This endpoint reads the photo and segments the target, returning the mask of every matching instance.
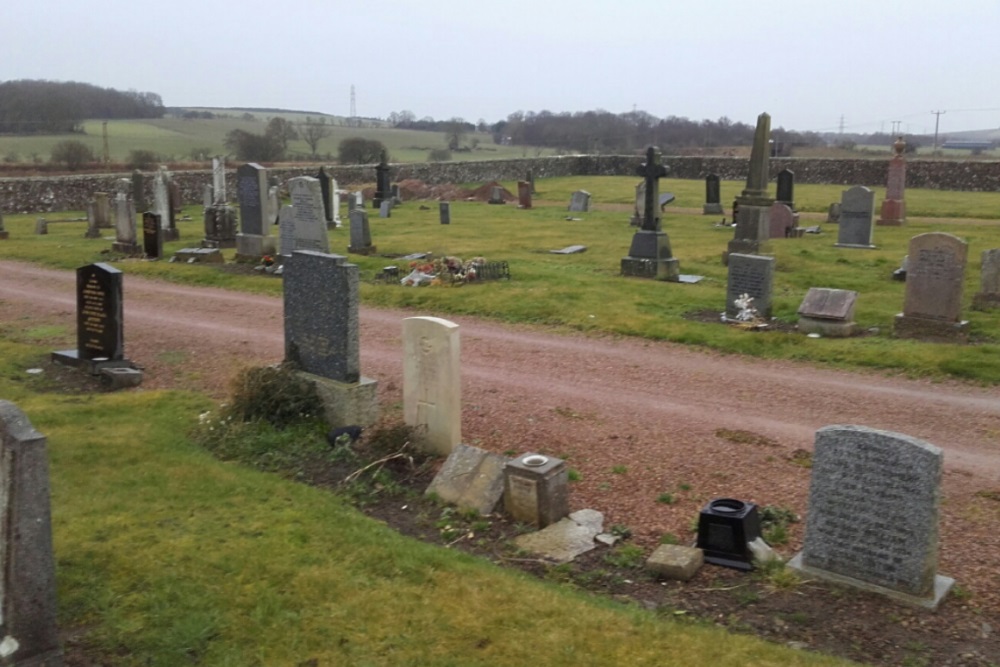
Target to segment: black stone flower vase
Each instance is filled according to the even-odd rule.
[[[698,524],[697,547],[703,550],[704,562],[745,571],[753,570],[753,558],[748,543],[761,536],[760,518],[755,504],[729,498],[719,498],[709,502],[701,511]]]

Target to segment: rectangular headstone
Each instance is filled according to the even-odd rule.
[[[324,167],[321,166],[316,177],[320,185],[323,207],[324,219],[327,223],[328,227],[334,222],[333,197],[333,193],[335,186],[331,184],[332,179],[327,173]]]
[[[973,308],[986,310],[1000,307],[1000,249],[995,248],[982,251],[981,258],[980,291],[973,296]]]
[[[105,263],[95,263],[78,268],[76,272],[77,320],[77,353],[79,358],[89,360],[106,359],[114,361],[124,359],[123,326],[123,275],[121,271]]]
[[[56,578],[51,525],[50,488],[46,438],[34,428],[24,413],[13,403],[0,399],[0,611],[0,624],[6,637],[1,645],[7,650],[3,656],[4,663],[11,665],[62,665],[57,618]]]
[[[223,204],[227,203],[227,199],[225,169],[225,158],[221,156],[217,156],[212,158],[212,175],[213,179],[212,186],[212,204]]]
[[[855,186],[842,193],[839,222],[838,241],[836,245],[851,247],[873,248],[873,230],[874,192],[868,188],[860,186]]]
[[[95,192],[94,196],[97,225],[100,228],[108,228],[112,226],[110,199],[109,194],[105,192]]]
[[[390,199],[385,199],[380,202],[379,207],[379,218],[390,218],[391,216],[392,203]]]
[[[324,219],[321,188],[318,179],[309,177],[297,177],[289,180],[288,185],[293,209],[295,242],[295,250],[313,250],[323,253],[329,252],[329,242],[326,223]]]
[[[532,208],[532,197],[531,184],[527,181],[518,181],[518,199],[520,208],[528,209]]]
[[[266,235],[269,231],[265,218],[268,202],[267,170],[260,165],[252,162],[241,165],[236,171],[236,186],[240,217],[240,230],[241,234]]]
[[[445,225],[450,224],[450,202],[445,201],[441,201],[439,204],[439,215],[440,223]]]
[[[783,203],[794,209],[794,172],[789,169],[785,168],[778,173],[776,180],[776,201]]]
[[[143,252],[148,259],[160,259],[163,254],[163,230],[161,226],[160,215],[150,212],[145,212],[142,217],[143,235]]]
[[[968,245],[960,239],[950,234],[935,232],[915,236],[910,240],[904,305],[903,312],[904,316],[956,322],[960,320],[965,268],[967,259]]]
[[[769,234],[769,238],[785,238],[789,236],[791,230],[795,225],[795,217],[793,211],[787,204],[780,202],[775,202],[769,209],[768,214]]]
[[[170,226],[171,214],[171,203],[167,171],[162,167],[155,172],[153,179],[153,205],[151,211],[159,216],[160,222],[164,229],[168,229]]]
[[[350,239],[349,251],[354,253],[363,254],[367,254],[373,251],[368,214],[364,209],[355,209],[349,213]],[[384,205],[389,202],[383,202]]]
[[[583,190],[579,190],[572,193],[569,208],[569,212],[589,212],[589,205],[591,196],[589,192]]]
[[[101,233],[98,224],[96,210],[96,204],[93,200],[87,203],[87,208],[86,212],[88,225],[87,230],[85,233],[85,238],[101,238]],[[5,233],[3,226],[2,217],[0,217],[0,238],[4,238]]]
[[[116,242],[125,245],[133,245],[137,242],[136,219],[136,212],[132,201],[128,199],[124,193],[117,193],[115,201],[115,218]]]
[[[461,394],[459,325],[437,317],[411,317],[403,319],[404,367],[403,384],[404,420],[409,426],[422,430],[419,437],[430,453],[447,454],[461,442]]]
[[[298,364],[303,371],[344,383],[358,383],[360,376],[359,351],[359,273],[357,265],[346,263],[346,257],[309,250],[295,250],[284,263],[284,303],[285,360]]]
[[[882,588],[887,593],[896,592],[932,607],[951,584],[936,575],[938,552],[939,490],[942,472],[942,451],[935,446],[907,435],[850,425],[826,426],[817,431],[812,462],[809,504],[803,551],[792,563],[810,571],[819,571]]]
[[[734,301],[744,294],[749,294],[753,299],[753,306],[761,317],[769,319],[771,315],[772,288],[775,259],[769,256],[751,255],[733,253],[729,255],[726,304],[726,317],[732,319],[740,312]]]
[[[132,171],[131,180],[131,193],[132,201],[137,211],[144,211],[148,209],[145,194],[145,178],[141,172],[137,169]]]
[[[295,219],[294,211],[292,205],[286,205],[281,208],[279,216],[279,251],[282,256],[290,256],[296,248]]]

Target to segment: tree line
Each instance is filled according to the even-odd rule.
[[[76,82],[61,82],[41,80],[12,80],[0,83],[0,133],[15,134],[50,134],[78,132],[82,131],[81,121],[88,119],[159,118],[163,116],[164,109],[161,97],[154,92],[122,91]]]

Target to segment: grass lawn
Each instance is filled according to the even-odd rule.
[[[362,268],[362,301],[369,305],[411,308],[436,315],[463,314],[591,332],[670,340],[726,352],[860,368],[871,368],[935,378],[951,377],[1000,384],[1000,312],[975,312],[968,308],[979,287],[980,252],[1000,246],[1000,193],[960,193],[908,190],[909,223],[904,227],[876,227],[875,250],[835,248],[836,225],[824,225],[824,234],[772,241],[777,264],[773,296],[774,314],[780,321],[795,323],[797,307],[810,286],[858,290],[856,321],[872,334],[849,339],[810,339],[796,333],[749,333],[715,323],[690,319],[692,313],[721,312],[725,307],[726,270],[719,260],[733,230],[713,226],[719,217],[677,213],[668,208],[663,221],[683,273],[705,276],[699,284],[689,285],[620,278],[618,271],[633,234],[625,208],[632,200],[636,179],[625,177],[569,177],[537,181],[539,205],[530,210],[460,201],[452,203],[452,225],[439,225],[437,207],[410,202],[394,210],[390,220],[371,213],[372,236],[381,254],[396,255],[424,252],[509,261],[513,279],[458,288],[407,288],[370,282],[383,267],[396,263],[389,257],[350,257]],[[972,345],[944,344],[894,339],[892,333],[893,318],[902,308],[905,285],[889,277],[905,255],[911,235],[944,230],[970,243],[962,311],[971,324]],[[33,235],[34,216],[7,216],[11,239],[3,242],[4,256],[70,269],[89,262],[107,260],[108,239],[83,239],[83,223],[53,222],[46,237]],[[218,267],[135,261],[116,262],[127,274],[280,295],[280,281],[221,272]],[[839,200],[839,186],[797,186],[796,197],[804,211],[825,211],[830,201]],[[704,191],[702,182],[667,179],[661,189],[677,194],[677,208],[700,208]],[[187,207],[192,220],[179,223],[183,241],[166,244],[167,253],[201,240],[200,207]],[[591,191],[595,210],[566,221],[569,192],[581,188]],[[345,254],[349,235],[346,228],[330,231],[331,251]],[[572,244],[587,245],[587,253],[568,256],[552,255],[547,251]],[[742,184],[723,182],[724,199],[736,194]]]
[[[80,637],[103,664],[157,666],[189,664],[234,666],[309,665],[676,665],[765,666],[849,664],[838,660],[726,633],[713,627],[598,599],[445,549],[406,539],[363,515],[331,493],[213,458],[187,437],[201,411],[210,407],[210,400],[194,393],[145,391],[110,394],[53,394],[49,379],[24,373],[47,357],[46,331],[21,332],[6,324],[0,330],[0,397],[16,402],[47,438],[51,463],[53,523],[61,626]]]

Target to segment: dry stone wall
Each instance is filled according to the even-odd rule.
[[[432,184],[453,183],[481,183],[493,180],[522,180],[530,169],[535,178],[564,176],[635,175],[637,156],[596,156],[586,155],[471,162],[417,163],[393,165],[393,180],[416,179]],[[19,178],[0,178],[0,210],[12,213],[36,213],[67,210],[83,210],[95,191],[114,192],[115,181],[129,173]],[[824,159],[778,158],[770,160],[771,180],[785,167],[795,172],[796,183],[855,185],[885,187],[889,159]],[[907,163],[907,187],[967,191],[1000,191],[1000,162],[914,160]],[[663,158],[670,169],[669,178],[700,179],[712,172],[724,180],[745,180],[749,163],[744,158],[683,156]],[[211,182],[211,170],[173,172],[185,204],[201,203],[204,185]],[[375,183],[375,165],[329,166],[328,173],[343,187]],[[315,175],[318,167],[269,169],[269,174],[284,182],[296,176]],[[236,192],[235,164],[227,172],[227,191]],[[152,198],[152,175],[147,180],[147,197]]]

